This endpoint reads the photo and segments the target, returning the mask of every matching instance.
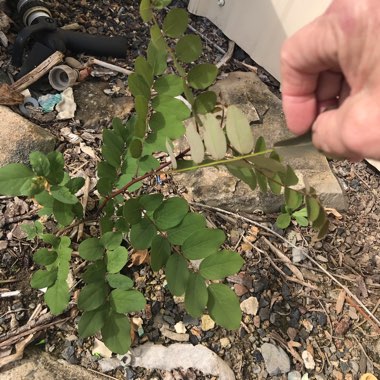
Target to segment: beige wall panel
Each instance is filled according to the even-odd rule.
[[[194,14],[206,17],[221,29],[227,37],[234,41],[256,61],[275,77],[280,80],[280,70],[279,59],[281,46],[285,38],[324,12],[332,0],[224,0],[224,6],[218,6],[218,0],[190,0],[189,9]]]

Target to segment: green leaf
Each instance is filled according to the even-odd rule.
[[[150,194],[142,195],[139,199],[139,201],[141,205],[145,210],[149,212],[153,212],[155,210],[162,204],[163,200],[163,196],[160,192],[159,194]]]
[[[190,260],[194,260],[206,258],[206,257],[216,253],[220,246],[225,240],[225,235],[223,231],[218,229],[205,229],[196,231],[187,238],[182,245],[182,249],[184,256]]]
[[[98,260],[102,258],[105,250],[104,251],[104,246],[103,246],[98,238],[89,238],[80,243],[80,244],[78,248],[79,254],[83,259],[93,261]]]
[[[238,152],[242,154],[246,154],[251,152],[253,148],[254,141],[251,128],[247,118],[245,114],[235,105],[230,105],[227,110],[226,127],[226,131],[228,138],[232,145]]]
[[[62,182],[62,181],[64,177],[64,159],[62,153],[61,153],[57,151],[52,151],[54,152],[49,152],[46,157],[48,158],[50,168],[49,173],[46,177],[46,178],[51,185],[57,185]]]
[[[35,289],[40,289],[48,287],[54,284],[57,278],[57,270],[48,271],[46,270],[38,270],[38,271],[34,273],[31,279],[31,287]]]
[[[33,256],[33,261],[38,264],[41,265],[48,265],[52,264],[56,261],[57,257],[57,252],[49,250],[50,249],[44,248],[40,248]]]
[[[116,273],[120,271],[126,264],[128,260],[129,256],[128,250],[124,247],[120,246],[113,250],[108,250],[107,253],[107,268],[108,272],[112,273]]]
[[[226,154],[227,150],[227,143],[226,139],[225,134],[222,129],[219,122],[214,115],[209,113],[205,115],[200,115],[200,119],[203,125],[204,129],[204,142],[207,150],[210,154],[214,160],[220,160],[224,158]]]
[[[120,152],[107,145],[103,144],[102,147],[102,155],[104,159],[105,159],[107,163],[115,168],[119,168],[120,166],[121,161]]]
[[[55,199],[54,198],[53,207],[53,212],[54,216],[58,223],[62,225],[62,226],[66,226],[70,224],[73,220],[74,219],[74,215],[72,210],[72,206],[61,202]]]
[[[248,160],[254,164],[262,172],[268,176],[272,176],[276,174],[286,173],[286,168],[279,162],[271,158],[260,155],[261,156],[256,156],[248,158]]]
[[[163,29],[164,33],[170,37],[175,38],[181,37],[187,29],[189,20],[188,12],[184,9],[180,8],[172,8],[168,13],[164,19],[163,24]]]
[[[128,76],[128,83],[129,89],[133,96],[137,97],[135,96],[141,95],[145,97],[146,99],[150,99],[150,88],[142,76],[135,73],[133,73]]]
[[[121,137],[125,144],[128,145],[128,144],[131,134],[130,122],[131,118],[125,125],[123,122],[120,118],[116,117],[115,116],[112,120],[112,127],[114,131],[117,135]]]
[[[183,92],[183,82],[182,78],[174,74],[168,74],[162,76],[155,81],[153,88],[157,91],[159,95],[165,95],[172,96],[174,97],[182,94]]]
[[[97,309],[105,303],[107,294],[107,288],[104,283],[91,283],[86,285],[82,288],[78,298],[78,308],[85,311],[89,311]]]
[[[218,70],[216,66],[212,64],[204,63],[206,64],[199,64],[195,66],[189,71],[187,79],[190,86],[196,89],[205,89],[211,85],[215,80],[218,74]]]
[[[130,328],[130,324],[129,320],[125,315],[112,312],[107,316],[107,321],[101,330],[103,340],[106,346],[113,352],[120,354],[125,354],[129,350],[131,343]]]
[[[183,125],[182,121],[177,118],[175,114],[168,114],[164,115],[159,112],[155,112],[151,117],[149,123],[151,129],[155,132],[170,138],[174,140],[183,136],[185,132],[185,128]],[[158,151],[160,146],[158,144]]]
[[[65,185],[65,187],[69,189],[69,191],[73,194],[77,193],[84,185],[85,181],[84,178],[80,177],[74,177],[76,178],[71,178]]]
[[[133,139],[131,143],[129,148],[132,156],[134,158],[138,158],[141,156],[143,147],[142,145],[142,141],[139,139]]]
[[[291,220],[291,216],[287,213],[283,213],[279,215],[276,220],[276,224],[278,228],[283,229],[287,228],[290,224]]]
[[[35,175],[33,171],[24,165],[17,163],[13,164],[9,164],[0,168],[0,194],[3,195],[15,196],[18,195],[29,195],[24,192],[23,194],[20,190],[25,183],[32,179]]]
[[[161,230],[165,231],[178,225],[183,219],[188,212],[189,207],[187,202],[183,198],[177,197],[173,197],[164,201],[154,213],[153,217],[155,221],[156,226]]]
[[[299,225],[303,227],[307,227],[309,224],[309,223],[308,219],[303,216],[295,215],[293,215],[296,221]]]
[[[155,9],[159,10],[164,8],[170,5],[172,1],[173,0],[152,0],[152,5],[153,5]]]
[[[182,245],[187,238],[194,232],[199,230],[203,230],[206,226],[206,221],[203,215],[195,213],[188,213],[179,225],[167,231],[168,240],[173,244]]]
[[[201,163],[204,159],[205,153],[205,149],[203,143],[203,141],[200,135],[197,130],[194,120],[193,120],[187,125],[186,132],[186,138],[190,148],[190,152],[192,160],[197,164]]]
[[[140,95],[139,95],[135,97],[135,108],[137,115],[138,119],[142,119],[144,122],[147,116],[149,107],[148,102],[148,101],[144,96]],[[135,132],[136,130],[136,125],[135,127]],[[145,133],[145,128],[144,131]]]
[[[286,169],[286,173],[279,173],[280,176],[283,184],[287,186],[293,186],[298,184],[298,178],[292,168],[288,165],[287,165]]]
[[[144,22],[148,22],[152,20],[153,14],[151,7],[151,1],[149,0],[141,0],[139,11],[140,11],[140,16]]]
[[[103,234],[100,240],[101,243],[106,249],[111,250],[118,248],[122,242],[123,238],[121,233],[119,232],[112,232],[112,231]]]
[[[328,232],[329,228],[329,222],[327,218],[321,227],[320,226],[319,232],[317,236],[318,239],[321,239],[325,237]]]
[[[124,217],[121,217],[117,219],[114,225],[115,229],[124,233],[125,234],[127,234],[129,231],[129,224]],[[112,229],[111,227],[110,232]]]
[[[135,63],[135,72],[142,77],[143,77],[146,83],[149,87],[151,87],[153,83],[153,70],[151,66],[145,58],[141,56],[140,56],[136,58]]]
[[[166,264],[165,269],[166,278],[169,290],[173,295],[178,296],[182,296],[185,292],[190,273],[190,272],[187,266],[187,261],[181,256],[177,253],[173,253],[169,258]]]
[[[238,299],[234,292],[227,286],[223,284],[210,284],[208,288],[208,300],[207,307],[212,318],[216,323],[227,329],[233,330],[239,328],[242,316]]]
[[[126,290],[116,289],[111,292],[110,297],[110,302],[111,306],[116,312],[121,313],[126,313],[144,310],[146,303],[145,296],[144,298],[143,294],[136,290]]]
[[[218,280],[234,274],[238,272],[241,268],[244,262],[240,255],[232,251],[223,250],[221,251],[209,256],[202,261],[199,268],[199,273],[205,278],[211,280]]]
[[[144,218],[137,224],[132,225],[130,233],[130,240],[131,244],[135,249],[139,250],[146,249],[150,247],[153,239],[157,232],[156,228],[148,219]]]
[[[151,40],[148,45],[147,52],[147,60],[148,62],[151,66],[154,74],[156,75],[160,75],[166,70],[167,66],[167,51],[165,50],[160,50],[156,48],[152,42]]]
[[[308,219],[312,222],[316,221],[320,213],[321,207],[319,203],[315,198],[308,196],[306,196],[305,199],[307,209],[307,213]]]
[[[185,63],[190,63],[195,61],[201,56],[202,52],[202,42],[200,36],[193,34],[189,34],[191,35],[186,35],[181,38],[177,43],[175,50],[175,54],[178,59],[179,60]]]
[[[29,158],[30,163],[33,170],[38,176],[43,176],[45,177],[49,175],[50,169],[50,163],[46,155],[40,152],[35,151],[30,153]]]
[[[161,50],[167,50],[168,47],[159,27],[156,23],[155,25],[151,26],[150,30],[151,40],[156,49]]]
[[[151,249],[151,267],[153,271],[157,271],[161,269],[166,263],[171,253],[171,246],[167,238],[158,235],[153,238]]]
[[[152,106],[154,110],[163,114],[170,114],[170,116],[175,118],[181,121],[186,119],[191,115],[191,110],[180,100],[170,96],[166,95],[157,95],[152,100]]]
[[[125,202],[125,203],[123,207],[123,215],[127,222],[131,224],[136,224],[140,222],[142,218],[142,212],[140,203],[138,199],[132,198]]]
[[[83,281],[88,284],[89,283],[100,283],[104,282],[104,278],[106,274],[106,267],[104,262],[103,260],[101,261],[97,261],[94,263],[87,266],[85,271],[82,276]]]
[[[302,197],[300,193],[290,188],[286,187],[284,191],[285,198],[285,202],[288,208],[293,209],[293,210],[298,208],[301,205],[302,201]]]
[[[39,234],[43,232],[43,225],[38,221],[37,221],[32,224],[25,224],[27,223],[21,224],[21,230],[27,234],[27,238],[28,240],[32,240],[36,237],[40,235]]]
[[[313,228],[318,229],[322,228],[325,223],[327,219],[326,215],[322,207],[320,206],[319,212],[317,217],[312,223]]]
[[[55,186],[53,187],[52,187],[50,192],[53,198],[57,200],[62,203],[72,205],[77,203],[78,202],[78,198],[73,194],[70,191],[66,186]]]
[[[146,155],[146,156],[140,158],[139,161],[138,165],[139,167],[139,171],[138,173],[142,175],[147,173],[151,171],[152,170],[158,169],[160,165],[160,163],[157,159],[150,155]]]
[[[217,98],[215,92],[211,91],[207,91],[200,94],[195,98],[194,107],[194,111],[198,114],[205,114],[214,110],[216,104]]]
[[[267,187],[268,183],[267,184],[267,179],[260,171],[256,170],[255,170],[257,181],[258,184],[261,191],[265,193],[267,191]]]
[[[69,302],[70,298],[69,288],[65,279],[57,282],[45,292],[44,300],[50,309],[50,312],[54,315],[58,315],[64,312]]]
[[[122,138],[116,131],[108,129],[103,129],[103,135],[102,133],[103,140],[103,144],[107,145],[110,148],[118,152],[118,154],[121,154],[123,150],[124,146],[124,141]]]
[[[276,195],[280,195],[282,190],[281,180],[278,174],[277,174],[272,177],[273,178],[268,178],[268,184],[272,192]]]
[[[111,184],[115,181],[117,177],[117,173],[115,167],[104,161],[102,161],[98,163],[97,170],[98,176],[101,178],[107,179]]]
[[[237,161],[235,162],[229,163],[225,165],[232,175],[233,175],[244,182],[253,190],[255,190],[257,186],[257,178],[254,171],[253,172],[252,166],[246,162],[242,161]]]
[[[108,284],[113,288],[125,290],[130,290],[133,286],[133,281],[128,277],[119,273],[113,274],[109,273],[106,277]]]
[[[257,140],[255,145],[254,152],[255,153],[263,152],[263,151],[267,150],[265,139],[264,140],[263,136],[260,136]]]
[[[81,338],[86,338],[90,336],[95,335],[104,325],[106,321],[107,315],[107,308],[103,306],[99,308],[91,311],[85,311],[80,318],[78,325],[78,332]]]
[[[186,310],[192,317],[196,318],[202,315],[207,304],[208,298],[208,294],[207,289],[204,278],[198,274],[194,273],[191,273],[187,284],[185,295],[185,306]]]

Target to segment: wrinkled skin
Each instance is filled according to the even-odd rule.
[[[283,107],[288,127],[294,134],[302,134],[312,128],[314,145],[328,155],[359,160],[365,157],[380,160],[380,0],[334,0],[325,13],[291,37],[283,45],[281,59]]]

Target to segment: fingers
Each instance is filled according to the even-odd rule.
[[[318,97],[324,98],[331,93],[338,94],[337,90],[342,78],[329,72],[329,70],[339,72],[339,65],[337,61],[337,43],[335,39],[334,24],[327,15],[324,15],[302,29],[284,43],[281,58],[282,92],[283,107],[289,129],[296,134],[301,134],[306,132],[310,128],[318,113]],[[319,86],[319,77],[320,73],[328,70],[330,79],[326,77],[321,80],[329,83],[329,90]]]
[[[373,99],[378,99],[378,96],[372,96],[365,92],[363,92],[354,96],[350,96],[339,108],[327,111],[318,116],[313,126],[313,142],[316,147],[328,155],[335,157],[342,157],[357,160],[364,158],[380,159],[380,129],[378,126],[378,120],[380,120],[380,112]]]

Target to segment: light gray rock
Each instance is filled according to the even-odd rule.
[[[256,111],[247,113],[255,138],[263,135],[269,148],[276,142],[292,136],[287,129],[282,110],[281,101],[274,95],[268,89],[254,73],[233,72],[229,74],[227,78],[218,81],[212,88],[226,105],[234,104],[244,110],[254,109]],[[268,212],[277,212],[283,203],[283,196],[275,196],[270,193],[264,194],[257,190],[253,191],[245,184],[235,178],[223,167],[216,168],[203,168],[196,171],[179,174],[174,177],[176,182],[186,187],[190,197],[196,202],[200,202],[212,206],[223,208],[233,212],[243,211],[247,213],[252,213],[258,209]],[[283,158],[285,163],[289,163],[295,170],[300,179],[305,176],[310,186],[315,188],[325,206],[342,210],[346,208],[346,201],[341,187],[330,169],[326,158],[310,145],[294,147],[275,148]],[[299,187],[304,187],[302,182]]]
[[[288,356],[285,351],[281,348],[274,345],[270,343],[264,343],[261,348],[261,352],[264,359],[265,364],[267,371],[270,376],[275,376],[281,374],[287,374],[290,370],[290,360]]]
[[[50,132],[38,126],[16,113],[6,106],[0,106],[0,167],[10,163],[17,163],[15,162],[25,163],[29,163],[29,154],[33,151],[39,151],[47,153],[53,150],[55,146],[55,138]]]
[[[293,371],[288,373],[288,380],[301,380],[302,378],[302,374],[297,371]]]
[[[98,361],[100,371],[104,373],[111,371],[123,366],[123,365],[122,361],[117,358],[104,358]]]
[[[159,369],[169,371],[179,368],[187,369],[191,367],[209,375],[218,376],[220,380],[235,380],[235,377],[230,367],[212,351],[203,345],[194,346],[190,344],[184,344],[176,343],[167,347],[150,343],[147,343],[143,345],[131,350],[133,358],[131,365],[151,369]]]

